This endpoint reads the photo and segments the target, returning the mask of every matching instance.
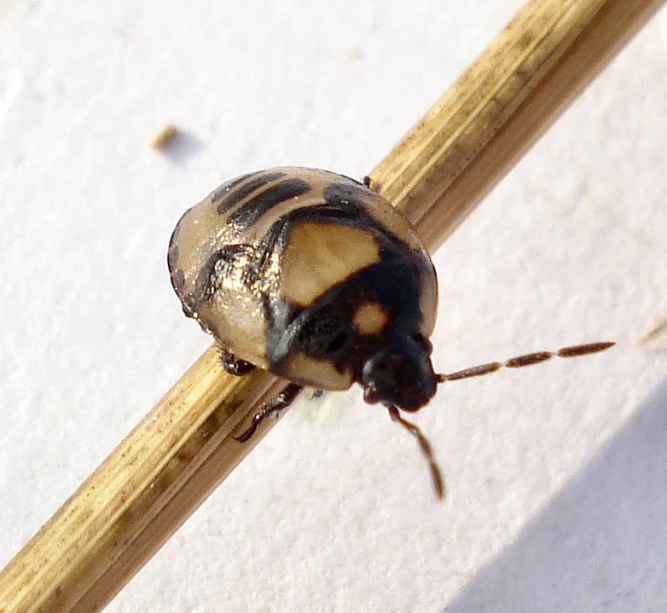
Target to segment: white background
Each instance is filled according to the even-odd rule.
[[[295,408],[110,605],[108,611],[373,612],[567,611],[664,612],[667,594],[667,332],[648,345],[640,339],[667,315],[667,12],[664,8],[510,174],[434,258],[441,282],[439,323],[434,338],[436,368],[447,371],[524,352],[598,340],[616,339],[618,347],[601,355],[446,385],[415,419],[430,437],[447,478],[448,498],[436,503],[426,469],[413,441],[380,408],[363,405],[358,389]],[[210,343],[194,323],[185,319],[169,284],[165,259],[169,235],[181,213],[224,180],[252,169],[285,164],[318,166],[358,177],[370,171],[521,6],[520,0],[422,3],[363,0],[320,4],[299,0],[102,2],[3,0],[0,8],[0,567],[14,555]],[[149,149],[151,135],[168,121],[187,132],[167,156]]]

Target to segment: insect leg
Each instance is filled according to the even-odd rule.
[[[218,347],[218,351],[223,369],[228,373],[237,376],[242,376],[254,370],[255,366],[248,362],[237,358],[229,351],[222,347]]]
[[[239,436],[233,438],[242,443],[246,442],[253,436],[261,422],[270,415],[278,416],[280,412],[291,405],[304,388],[305,387],[291,382],[273,401],[262,406],[258,412],[254,415],[251,425]]]

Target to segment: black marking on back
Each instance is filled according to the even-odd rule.
[[[429,265],[422,254],[416,251],[369,214],[359,199],[360,194],[365,195],[366,188],[342,185],[346,190],[334,190],[328,203],[297,209],[287,214],[271,228],[272,242],[266,253],[274,251],[281,253],[289,242],[289,235],[292,228],[302,223],[318,222],[331,224],[333,234],[337,225],[347,225],[371,232],[380,246],[381,261],[358,271],[331,288],[312,305],[305,308],[291,304],[280,295],[268,295],[265,310],[267,355],[272,373],[281,374],[281,362],[291,353],[302,352],[315,359],[328,360],[341,372],[350,369],[358,381],[367,358],[389,344],[395,336],[418,335],[422,319],[420,307],[420,289],[424,276],[429,274]],[[359,336],[351,323],[358,307],[367,302],[376,302],[384,307],[391,323],[380,334]]]
[[[226,195],[217,206],[217,214],[223,214],[250,195],[255,191],[269,183],[285,176],[284,172],[260,172],[244,176],[228,185],[223,188],[221,187],[218,191],[225,191]],[[233,188],[249,177],[254,177],[246,183],[234,190]],[[213,198],[215,198],[218,192],[217,191]]]
[[[212,195],[211,200],[212,204],[216,204],[220,200],[226,196],[243,181],[256,174],[259,174],[256,172],[251,172],[231,180],[224,183],[215,190]]]
[[[290,324],[267,329],[267,355],[270,370],[281,376],[284,360],[294,353],[302,352],[314,359],[329,361],[340,373],[351,371],[354,379],[360,381],[364,365],[369,358],[398,339],[407,337],[415,339],[422,338],[419,332],[422,316],[419,303],[419,282],[423,269],[417,262],[406,260],[394,253],[385,253],[381,261],[362,270],[342,281],[318,299],[312,306],[301,308],[290,305],[284,301],[282,305],[273,305],[274,313],[283,310],[291,315]],[[358,308],[367,301],[383,305],[391,323],[376,335],[359,335],[351,323]]]
[[[172,242],[168,250],[168,259],[167,257],[169,271],[173,272],[176,268],[179,255],[179,250],[177,245]]]
[[[265,273],[271,253],[283,253],[289,233],[284,230],[290,225],[287,220],[280,219],[268,230],[257,248],[256,272],[259,278]],[[259,299],[267,331],[282,328],[293,318],[293,310],[290,305],[280,299],[279,288],[273,288],[276,292],[260,292]]]
[[[167,259],[168,269],[172,278],[172,286],[173,284],[173,277],[178,267],[179,250],[177,242],[181,229],[183,221],[191,210],[191,207],[181,216],[174,229],[170,238],[167,255]],[[176,289],[178,295],[181,296],[181,294],[174,284],[174,289]]]
[[[178,246],[175,242],[175,237],[180,226],[180,221],[171,237],[167,260],[171,283],[174,290],[181,302],[185,315],[189,317],[193,316],[192,306],[193,306],[192,295],[186,295],[185,288],[185,275],[182,269],[178,267],[179,251]]]
[[[252,265],[254,250],[250,245],[236,244],[226,246],[210,255],[200,271],[195,282],[194,297],[196,301],[197,308],[212,297],[218,287],[220,281],[226,273],[225,268],[232,265],[235,259],[240,255],[250,255],[249,262],[243,269],[243,283],[249,285],[254,282],[256,268]]]
[[[185,282],[185,278],[184,273],[181,269],[175,268],[177,269],[173,269],[170,276],[173,287],[179,297],[184,296]]]
[[[354,203],[363,206],[364,199],[369,197],[378,198],[377,194],[367,187],[360,184],[356,185],[344,183],[333,182],[326,185],[323,192],[326,203],[332,206],[336,206]]]
[[[250,227],[273,207],[309,192],[312,188],[310,184],[298,178],[291,178],[273,185],[253,198],[243,204],[229,216],[227,223],[234,225],[241,229]]]
[[[169,245],[169,251],[174,247],[181,229],[181,225],[183,221],[188,214],[192,210],[192,206],[191,208],[187,209],[180,218],[175,227],[170,238]]]
[[[195,296],[192,292],[188,292],[187,294],[183,293],[178,293],[181,298],[182,307],[183,311],[186,316],[191,318],[195,318],[197,314],[197,304]],[[200,321],[200,325],[205,332],[208,332],[208,329],[201,324]]]
[[[341,309],[341,304],[326,302],[309,309],[310,313],[302,325],[298,326],[298,331],[296,335],[296,347],[310,357],[321,360],[329,360],[338,366],[346,352],[351,349],[357,335],[351,320],[355,309],[348,309],[349,303],[345,304]]]
[[[318,205],[313,205],[309,207],[294,210],[283,219],[291,224],[297,224],[303,222],[316,222],[340,224],[371,232],[378,242],[382,249],[389,248],[397,252],[405,253],[407,257],[418,257],[408,244],[367,212],[365,203],[361,200],[348,197]],[[351,194],[351,191],[346,191],[346,195]],[[366,189],[360,188],[360,192]]]

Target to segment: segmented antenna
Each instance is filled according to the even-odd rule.
[[[426,437],[416,425],[411,422],[404,419],[400,414],[398,408],[392,405],[387,406],[392,420],[403,426],[418,442],[421,450],[429,465],[435,492],[438,499],[444,499],[444,484],[441,471],[433,453],[431,445]]]
[[[492,362],[485,364],[468,368],[449,374],[438,374],[440,382],[457,380],[467,378],[484,375],[498,370],[503,367],[510,368],[518,368],[537,364],[547,360],[555,356],[564,358],[577,357],[599,352],[607,349],[616,344],[613,342],[599,342],[589,344],[579,345],[562,348],[555,352],[544,351],[527,354],[508,359],[504,362]]]
[[[449,374],[438,374],[439,382],[450,381],[485,375],[503,368],[518,368],[538,364],[555,356],[565,358],[576,357],[596,353],[607,349],[613,346],[615,342],[599,342],[589,344],[579,345],[562,348],[555,352],[544,351],[527,354],[508,359],[504,362],[492,362],[468,368]],[[393,406],[387,406],[392,420],[400,424],[417,440],[422,454],[428,462],[435,493],[439,500],[444,498],[445,488],[441,470],[434,456],[430,442],[417,426],[411,422],[406,420],[401,416],[397,407]]]

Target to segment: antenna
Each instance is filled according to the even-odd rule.
[[[503,362],[493,362],[468,368],[449,374],[442,374],[438,375],[440,382],[457,380],[467,378],[488,374],[496,371],[503,367],[510,368],[518,368],[537,364],[547,360],[555,356],[563,358],[577,357],[603,351],[615,345],[615,342],[597,342],[595,343],[572,346],[559,349],[555,352],[544,351],[527,354],[511,358]]]
[[[598,342],[589,344],[579,345],[562,348],[554,352],[544,351],[527,354],[511,358],[503,362],[492,362],[468,368],[449,374],[437,374],[440,383],[485,375],[496,371],[504,367],[509,368],[518,368],[541,363],[553,357],[569,358],[592,354],[603,351],[615,345],[615,342]],[[422,453],[429,465],[435,493],[438,499],[444,499],[445,488],[441,470],[434,456],[431,445],[427,438],[416,425],[401,416],[398,408],[392,405],[387,405],[391,419],[405,428],[417,441]]]

